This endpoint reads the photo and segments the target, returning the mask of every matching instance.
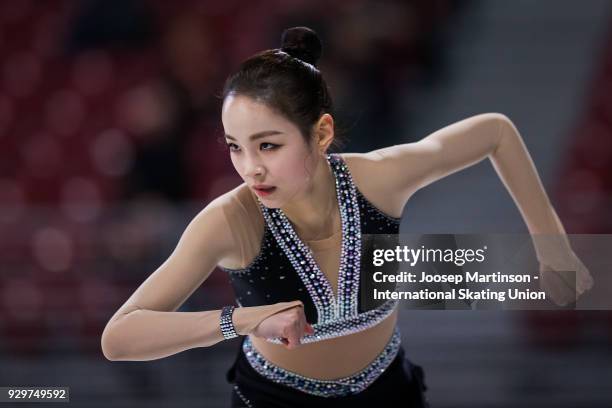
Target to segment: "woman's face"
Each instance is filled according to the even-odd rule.
[[[237,95],[230,95],[223,101],[222,118],[225,134],[225,140],[229,147],[231,160],[238,174],[267,208],[280,208],[309,191],[318,158],[316,151],[307,145],[298,128],[286,118],[266,106],[249,97]],[[266,190],[257,189],[258,186],[270,188]]]

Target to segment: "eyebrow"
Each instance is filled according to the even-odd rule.
[[[265,131],[259,132],[251,135],[249,138],[252,142],[252,140],[257,140],[257,139],[272,135],[282,134],[284,133],[276,130],[267,130]],[[225,138],[236,141],[234,137],[227,134],[224,134]]]

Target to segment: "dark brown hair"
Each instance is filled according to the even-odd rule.
[[[244,95],[262,103],[281,114],[297,126],[308,145],[312,140],[312,128],[324,113],[334,114],[333,102],[327,85],[321,73],[317,67],[317,63],[322,53],[322,45],[316,33],[308,27],[295,27],[284,30],[281,37],[281,47],[260,52],[241,63],[237,72],[226,80],[222,95],[222,100],[231,95]],[[332,146],[337,148],[341,144],[335,136]]]

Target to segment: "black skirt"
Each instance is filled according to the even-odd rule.
[[[386,406],[414,408],[425,408],[429,407],[425,397],[426,386],[424,380],[424,373],[421,367],[412,363],[406,358],[404,348],[400,346],[397,356],[382,374],[367,388],[357,394],[341,397],[322,397],[306,393],[274,382],[261,375],[251,367],[240,347],[236,360],[226,374],[227,381],[234,385],[231,397],[231,407],[272,408],[291,408],[312,407],[321,408],[332,407],[336,408],[369,406],[376,406],[382,403]]]

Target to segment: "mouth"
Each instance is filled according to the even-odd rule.
[[[271,187],[261,188],[253,187],[253,189],[255,192],[257,194],[262,197],[268,196],[269,195],[273,193],[276,189],[276,187]]]

